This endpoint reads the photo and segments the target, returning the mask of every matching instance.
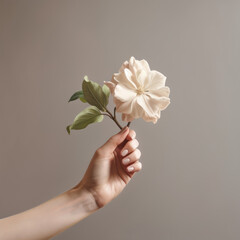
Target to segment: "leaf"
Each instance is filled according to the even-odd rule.
[[[82,85],[83,93],[85,98],[88,103],[92,105],[97,107],[98,109],[102,111],[106,111],[106,107],[108,103],[108,96],[109,98],[108,92],[106,88],[103,90],[101,86],[97,83],[89,80],[87,76],[85,76]]]
[[[67,131],[70,136],[70,131],[71,125],[68,125],[66,128]]]
[[[72,125],[67,126],[67,128],[66,128],[69,134],[70,134],[70,130],[74,129],[77,130],[86,128],[89,124],[97,122],[101,122],[102,121],[104,117],[101,113],[98,108],[94,106],[91,106],[85,109],[76,116]]]
[[[75,92],[71,97],[68,102],[69,102],[79,99],[83,102],[85,102],[83,103],[87,102],[84,97],[83,92],[82,90]]]
[[[105,105],[107,106],[109,101],[110,91],[109,87],[108,86],[104,84],[102,87],[102,91],[104,92],[105,97],[104,101],[105,99]]]

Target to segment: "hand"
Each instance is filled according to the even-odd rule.
[[[103,207],[120,193],[129,182],[135,173],[141,170],[142,164],[138,161],[141,155],[141,151],[137,148],[139,144],[135,138],[136,134],[132,129],[131,131],[127,126],[117,134],[113,136],[101,147],[97,149],[93,157],[83,178],[80,183],[75,187],[80,187],[85,189],[89,191],[93,196],[99,208]]]
[[[65,230],[80,221],[108,203],[119,194],[137,171],[141,170],[142,166],[139,160],[141,153],[137,148],[139,144],[135,138],[136,133],[128,128],[124,128],[121,132],[113,136],[101,147],[96,151],[81,182],[77,186],[38,206],[18,214],[0,220],[0,239],[10,239],[27,240],[48,239]],[[124,161],[129,158],[129,162]]]

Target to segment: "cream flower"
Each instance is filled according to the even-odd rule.
[[[135,119],[139,118],[143,118],[147,122],[151,122],[156,123],[160,117],[161,111],[165,109],[170,103],[169,95],[170,91],[169,87],[165,86],[166,77],[158,71],[150,70],[148,63],[144,60],[139,61],[132,57],[128,61],[124,62],[120,69],[118,73],[113,74],[111,81],[105,83],[110,89],[113,96],[114,102],[116,106],[116,111],[122,113],[122,120],[129,122]]]

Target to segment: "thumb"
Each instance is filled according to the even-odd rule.
[[[128,135],[129,131],[129,129],[127,126],[125,127],[118,133],[109,138],[109,139],[102,147],[102,149],[106,151],[113,152],[117,147],[119,145],[125,140]]]

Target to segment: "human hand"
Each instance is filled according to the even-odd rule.
[[[141,153],[137,148],[139,144],[135,138],[136,133],[128,128],[124,128],[121,132],[111,137],[102,147],[98,148],[94,155],[82,180],[77,186],[42,204],[29,210],[4,219],[0,219],[0,239],[17,239],[21,240],[48,239],[65,230],[91,214],[108,203],[120,193],[131,179],[135,173],[141,170],[142,166],[139,160]],[[123,161],[129,158],[129,162]]]
[[[117,134],[111,137],[104,145],[97,149],[90,163],[82,180],[76,187],[80,187],[85,189],[90,192],[93,196],[95,200],[98,207],[100,208],[104,206],[118,195],[130,181],[134,174],[136,172],[140,171],[143,165],[138,161],[141,155],[141,151],[137,148],[139,144],[135,138],[136,134],[133,130],[130,130],[127,126]]]

